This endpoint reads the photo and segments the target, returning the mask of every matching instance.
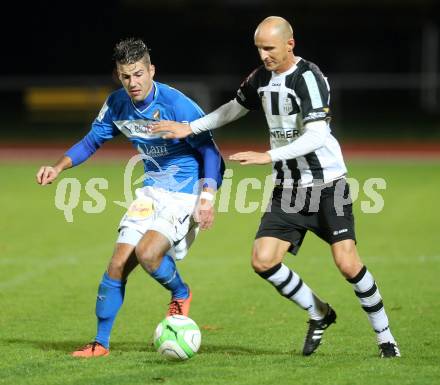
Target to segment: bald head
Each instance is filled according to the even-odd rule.
[[[254,39],[255,44],[259,52],[260,57],[263,62],[266,69],[272,71],[279,73],[286,71],[295,64],[295,58],[293,52],[295,44],[293,37],[293,31],[291,25],[284,18],[276,16],[270,16],[263,20],[258,26],[255,32]]]
[[[293,30],[289,22],[283,18],[278,16],[269,16],[262,21],[258,26],[255,32],[255,38],[259,34],[266,34],[275,35],[281,39],[286,41],[293,38]]]

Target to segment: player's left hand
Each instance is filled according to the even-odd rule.
[[[187,137],[193,133],[189,125],[190,124],[177,122],[173,121],[164,120],[152,122],[147,125],[148,131],[152,134],[160,134],[162,138],[167,139],[174,139],[178,138],[179,139]]]
[[[215,213],[213,202],[205,199],[200,199],[196,208],[194,215],[196,222],[198,222],[201,230],[206,230],[211,228],[213,224]]]
[[[235,161],[239,161],[241,165],[248,165],[255,164],[260,165],[267,164],[272,162],[272,160],[268,152],[259,153],[261,152],[246,151],[248,152],[241,152],[234,154],[229,157],[229,160]]]

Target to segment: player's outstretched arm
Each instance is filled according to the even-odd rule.
[[[234,154],[229,157],[230,160],[240,162],[240,164],[245,165],[249,165],[253,164],[260,165],[267,164],[272,162],[272,158],[268,152],[261,153],[259,152],[248,151],[246,152],[241,152]]]
[[[99,124],[99,122],[95,122],[92,127],[91,131],[82,139],[70,148],[58,161],[54,166],[42,166],[37,173],[36,176],[37,183],[43,185],[47,185],[57,178],[58,175],[64,170],[78,165],[82,163],[92,156],[100,147],[105,141],[114,136],[110,128],[110,133],[105,133],[105,135],[99,134],[102,129]]]
[[[72,167],[72,161],[68,156],[64,156],[53,166],[41,166],[36,175],[36,179],[37,183],[43,186],[52,183],[58,176],[62,171],[68,168]]]
[[[188,123],[180,123],[169,121],[152,122],[148,127],[150,133],[157,134],[163,134],[163,137],[167,139],[178,138],[184,138],[192,134],[196,135],[206,131],[212,130],[222,126],[240,118],[248,113],[249,111],[234,99],[218,108],[209,114]]]

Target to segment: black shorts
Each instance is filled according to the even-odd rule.
[[[289,251],[293,254],[297,253],[308,230],[310,230],[323,240],[330,244],[347,239],[351,239],[355,241],[354,218],[352,211],[352,204],[350,196],[349,186],[345,179],[340,179],[324,185],[314,187],[294,188],[288,188],[275,187],[266,212],[263,216],[255,238],[272,237],[292,243]]]

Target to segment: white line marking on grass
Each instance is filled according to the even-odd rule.
[[[33,267],[31,271],[27,271],[12,278],[6,281],[0,282],[0,291],[5,291],[16,287],[33,279],[42,275],[48,271],[56,267],[63,265],[71,265],[77,263],[77,258],[70,256],[61,256],[48,261],[45,263],[41,263],[34,267]]]
[[[400,262],[422,262],[420,263],[429,262],[435,262],[440,261],[440,255],[424,255],[418,256],[401,254],[403,255],[400,257],[395,257],[398,258]],[[362,259],[368,261],[379,261],[383,263],[395,263],[394,256],[391,259],[385,256],[373,255],[368,256],[364,255],[361,255]]]
[[[422,255],[424,256],[418,256],[418,260],[421,262],[439,261],[440,261],[440,255],[428,256]]]
[[[4,258],[0,259],[0,265],[22,265],[23,263],[23,261],[21,261],[17,258]]]

